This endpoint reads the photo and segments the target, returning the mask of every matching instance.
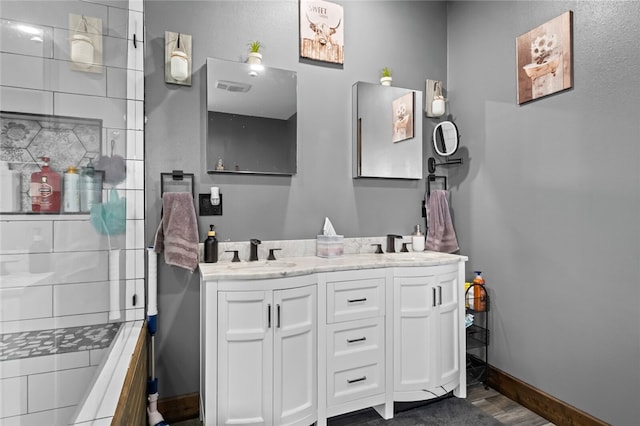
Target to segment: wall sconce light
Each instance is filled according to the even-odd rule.
[[[83,15],[69,14],[69,24],[70,32],[69,36],[70,44],[70,52],[71,66],[73,70],[78,71],[98,73],[102,73],[102,20],[99,18],[87,17]]]
[[[426,79],[426,97],[425,112],[427,117],[439,117],[443,115],[447,109],[445,104],[446,100],[442,94],[442,82],[437,80],[432,80]]]
[[[165,82],[167,83],[191,86],[192,56],[192,36],[186,34],[170,32],[165,32]]]

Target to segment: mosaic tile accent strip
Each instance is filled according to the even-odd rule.
[[[33,357],[105,348],[109,346],[120,328],[121,322],[104,324],[25,332],[4,334],[0,335],[0,361]]]

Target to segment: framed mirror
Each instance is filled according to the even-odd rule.
[[[352,112],[353,178],[364,178],[423,179],[422,159],[423,151],[422,128],[423,127],[421,109],[423,92],[409,89],[362,82],[356,82],[352,88]]]
[[[433,145],[436,152],[439,156],[446,157],[453,155],[458,150],[459,138],[457,128],[453,122],[449,121],[445,121],[436,125],[433,132]]]
[[[207,58],[207,131],[206,160],[208,173],[241,173],[287,175],[296,174],[297,167],[297,72],[282,69],[213,58]]]

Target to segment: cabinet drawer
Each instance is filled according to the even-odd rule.
[[[333,324],[329,325],[327,329],[327,361],[329,370],[334,370],[343,369],[348,367],[357,366],[372,362],[381,363],[384,358],[384,317],[377,317],[377,318]]]
[[[327,404],[330,406],[355,400],[380,394],[384,392],[384,371],[382,363],[374,363],[361,366],[333,372],[329,378],[327,393]]]
[[[327,282],[327,322],[331,323],[384,316],[385,312],[384,293],[385,295],[385,281],[382,277],[373,279],[344,281]]]

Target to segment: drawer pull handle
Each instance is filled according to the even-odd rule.
[[[351,384],[354,383],[366,380],[366,376],[362,376],[362,377],[355,379],[347,379],[347,383]]]
[[[268,304],[267,314],[268,324],[268,328],[271,328],[271,304]]]
[[[364,298],[352,299],[348,299],[347,302],[350,303],[364,302],[368,299],[366,297]]]
[[[276,307],[277,316],[276,327],[279,328],[281,327],[281,316],[280,311],[281,309],[280,304],[277,304]]]
[[[351,339],[347,339],[347,343],[353,343],[362,341],[366,341],[366,337],[360,337],[362,338]]]

